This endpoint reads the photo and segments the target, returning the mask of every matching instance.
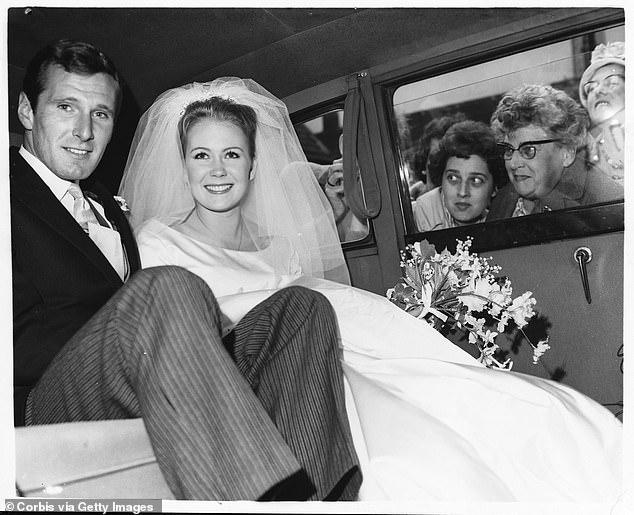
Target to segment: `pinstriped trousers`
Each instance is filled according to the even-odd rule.
[[[330,304],[321,294],[299,287],[284,288],[249,312],[233,331],[234,341],[228,353],[221,338],[222,315],[210,288],[198,277],[178,267],[158,267],[139,271],[61,350],[32,391],[27,402],[26,425],[73,421],[142,417],[163,474],[176,499],[229,500],[268,498],[355,500],[361,478],[346,415],[335,319]],[[308,476],[313,485],[287,479]],[[285,485],[294,491],[268,495]]]

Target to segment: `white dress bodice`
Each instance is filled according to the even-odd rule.
[[[204,279],[217,297],[252,291],[278,289],[288,285],[302,274],[297,256],[286,240],[274,237],[266,249],[259,251],[240,251],[221,248],[196,240],[157,220],[150,220],[139,229],[137,239],[143,268],[165,265],[175,265],[184,267]],[[288,261],[276,267],[272,264],[272,254],[279,255],[283,253],[288,255]]]

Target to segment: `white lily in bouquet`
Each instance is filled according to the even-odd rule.
[[[488,367],[507,369],[512,368],[512,361],[497,359],[501,352],[495,337],[508,330],[510,321],[521,331],[533,350],[533,362],[537,363],[542,355],[550,348],[547,337],[534,345],[522,330],[535,314],[534,307],[536,302],[530,291],[514,298],[510,279],[500,276],[501,267],[493,264],[490,258],[482,258],[470,251],[472,239],[468,237],[466,241],[457,240],[456,253],[451,253],[446,249],[439,253],[426,240],[409,245],[401,253],[401,267],[404,275],[396,286],[387,291],[387,298],[417,318],[425,319],[435,328],[448,323],[468,331],[468,341],[479,350],[479,360]]]

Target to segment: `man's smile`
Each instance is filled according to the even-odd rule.
[[[79,156],[83,156],[88,154],[92,151],[81,149],[70,147],[64,147],[64,149],[72,154]]]

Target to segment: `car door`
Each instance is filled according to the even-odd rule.
[[[330,88],[339,95],[330,103],[320,103],[321,110],[345,108],[338,118],[353,116],[347,101],[355,83],[363,82],[364,106],[372,152],[372,166],[359,165],[360,189],[369,181],[378,191],[380,208],[367,218],[368,234],[356,240],[342,242],[354,285],[383,295],[400,278],[399,251],[408,243],[427,240],[438,249],[454,248],[457,239],[473,238],[473,250],[492,259],[512,281],[515,292],[532,291],[537,301],[537,317],[526,330],[534,338],[548,336],[551,348],[538,364],[533,364],[527,342],[514,334],[503,336],[516,372],[551,378],[578,389],[621,416],[623,393],[623,314],[624,200],[531,216],[421,233],[417,230],[412,213],[409,180],[417,142],[427,121],[460,110],[470,118],[487,123],[500,95],[517,84],[538,81],[551,84],[578,98],[578,81],[590,58],[590,50],[598,43],[624,39],[623,11],[616,9],[600,28],[586,19],[571,32],[572,23],[564,23],[556,30],[545,25],[530,25],[503,40],[497,34],[484,34],[480,42],[467,49],[457,46],[443,58],[423,59],[417,64],[411,55],[405,68],[396,63],[393,70],[386,66],[363,70]],[[294,112],[296,122],[307,123],[320,116],[319,110],[304,109]],[[306,93],[287,99],[290,106],[306,104]],[[347,133],[341,124],[344,139],[359,137],[358,133]],[[592,259],[580,266],[579,252]]]
[[[624,249],[623,198],[615,198],[610,202],[461,227],[421,233],[417,229],[407,202],[403,202],[405,242],[428,240],[439,248],[455,246],[455,239],[473,238],[473,249],[502,267],[503,275],[509,276],[516,292],[532,291],[537,301],[537,316],[526,329],[534,341],[548,335],[551,348],[538,364],[533,364],[525,337],[507,336],[509,355],[514,362],[514,370],[557,380],[576,388],[621,415],[623,394],[623,267]],[[504,92],[524,83],[545,83],[567,92],[572,98],[577,98],[580,75],[590,62],[590,50],[598,44],[624,40],[624,25],[612,24],[600,29],[587,30],[544,44],[516,49],[506,54],[466,66],[456,67],[433,77],[403,82],[387,89],[386,97],[391,100],[393,138],[398,141],[401,171],[399,178],[402,199],[407,199],[406,177],[408,165],[412,167],[412,146],[425,121],[449,113],[462,112],[470,119],[488,122],[492,112]]]

